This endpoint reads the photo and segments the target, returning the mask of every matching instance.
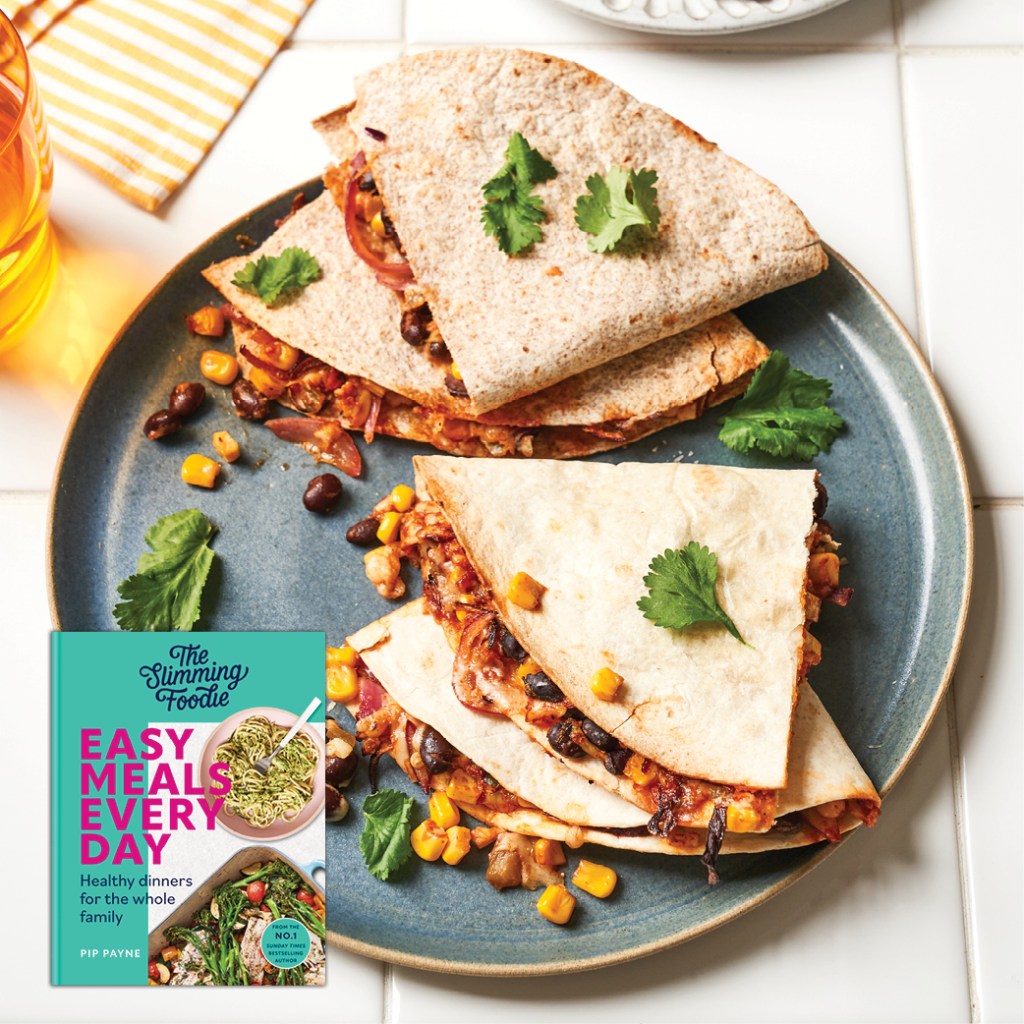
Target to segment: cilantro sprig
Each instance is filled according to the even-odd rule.
[[[208,543],[216,529],[208,518],[195,508],[171,514],[158,520],[145,534],[145,541],[151,549],[138,558],[137,571],[119,584],[117,591],[123,601],[114,607],[113,615],[122,629],[128,631],[190,631],[199,617],[202,592],[216,556]]]
[[[304,288],[321,277],[321,270],[315,257],[303,248],[293,246],[285,249],[277,256],[261,256],[258,261],[249,261],[233,276],[232,283],[246,292],[256,295],[269,307],[286,295]]]
[[[360,849],[370,873],[380,880],[385,881],[410,858],[412,851],[410,839],[411,825],[410,819],[414,801],[397,790],[383,789],[365,798],[363,805],[364,828],[360,836]]]
[[[543,237],[539,225],[547,219],[542,199],[532,191],[536,185],[553,179],[557,173],[553,165],[528,143],[518,131],[512,134],[505,152],[505,163],[497,174],[482,186],[485,202],[480,211],[485,234],[495,236],[501,251],[513,256],[525,250]]]
[[[790,361],[777,350],[757,370],[745,394],[718,422],[722,425],[718,439],[736,452],[747,453],[756,448],[772,456],[808,461],[820,451],[827,451],[845,424],[841,417],[826,404],[832,392],[832,385],[827,379],[815,378],[798,369],[790,369]]]
[[[717,556],[706,547],[692,540],[681,550],[667,549],[663,554],[655,556],[649,564],[649,574],[643,578],[649,593],[638,600],[637,605],[644,615],[657,626],[674,629],[682,629],[697,623],[716,623],[724,626],[732,636],[746,644],[732,620],[719,604],[715,592],[718,570]]]
[[[631,170],[612,166],[604,177],[596,173],[585,181],[590,194],[578,196],[575,206],[575,220],[580,229],[593,237],[588,240],[588,247],[595,253],[612,252],[624,239],[635,242],[656,234],[660,221],[660,210],[657,203],[657,172],[651,169]]]

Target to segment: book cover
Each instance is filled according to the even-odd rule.
[[[53,633],[52,637],[51,980],[54,985],[323,985],[325,980],[324,823],[324,633]],[[256,762],[272,752],[312,705],[314,711],[262,772]]]

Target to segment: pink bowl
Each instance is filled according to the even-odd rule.
[[[240,817],[227,815],[223,807],[217,817],[218,823],[229,832],[244,838],[258,840],[280,839],[298,832],[319,814],[325,799],[325,785],[323,768],[325,761],[325,742],[320,732],[307,724],[299,731],[314,742],[319,754],[319,764],[314,779],[311,799],[294,819],[279,818],[266,828],[256,828]],[[215,763],[215,750],[231,736],[237,726],[248,717],[261,716],[282,727],[290,728],[300,716],[282,709],[266,707],[255,707],[240,711],[222,722],[212,734],[205,745],[199,763],[201,778],[207,778],[210,767]]]

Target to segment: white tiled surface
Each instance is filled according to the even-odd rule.
[[[1024,203],[1021,170],[1024,165],[1024,88],[1020,55],[975,53],[953,56],[940,53],[908,56],[904,62],[912,207],[915,212],[922,308],[921,331],[955,417],[975,429],[965,432],[965,454],[973,492],[995,497],[1018,496],[1024,492],[1024,463],[1020,456],[1020,433],[1005,431],[1007,411],[1018,405],[1024,368],[1024,305],[1020,300],[1024,271],[1024,251],[1021,246]],[[978,124],[980,111],[988,120]]]
[[[1006,783],[1022,778],[1022,605],[1021,346],[1022,13],[1018,0],[853,0],[820,17],[761,33],[697,41],[638,35],[578,19],[544,0],[316,0],[313,9],[192,181],[159,216],[143,214],[67,163],[59,164],[54,214],[64,250],[61,289],[27,344],[0,362],[0,599],[9,713],[22,722],[46,723],[47,619],[43,563],[47,493],[61,438],[88,371],[117,328],[164,272],[213,230],[266,197],[317,173],[323,155],[307,119],[348,98],[353,75],[408,48],[470,43],[521,43],[580,59],[684,119],[794,194],[825,238],[864,272],[920,340],[950,401],[963,440],[978,512],[976,596],[951,701],[890,798],[876,831],[857,836],[810,876],[745,918],[673,951],[578,977],[500,983],[395,970],[332,950],[330,988],[305,994],[302,1007],[214,992],[184,1005],[126,989],[116,994],[47,988],[38,895],[26,887],[8,889],[7,918],[29,923],[29,941],[0,943],[4,993],[0,1021],[280,1020],[396,1022],[722,1020],[1020,1021],[1023,1017],[1020,800],[1006,797]],[[4,786],[4,821],[20,821],[18,845],[3,845],[4,865],[46,860],[45,799],[22,803]],[[35,760],[46,742],[43,726],[6,731],[2,767]]]

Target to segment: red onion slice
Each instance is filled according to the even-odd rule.
[[[300,444],[319,462],[325,462],[356,478],[361,470],[361,457],[351,436],[334,420],[310,417],[287,417],[267,420],[265,424],[279,439]]]

